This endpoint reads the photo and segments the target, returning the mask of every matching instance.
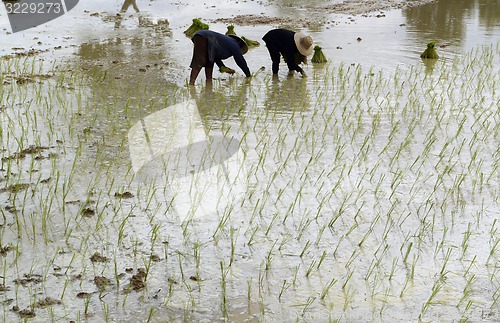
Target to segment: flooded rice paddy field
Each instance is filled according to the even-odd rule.
[[[386,322],[495,322],[500,320],[499,125],[500,52],[498,6],[486,1],[438,1],[411,7],[400,2],[384,1],[376,11],[364,1],[336,2],[314,1],[302,6],[293,1],[208,2],[199,9],[190,2],[138,1],[139,15],[132,9],[117,17],[123,1],[80,3],[72,12],[53,23],[22,33],[2,35],[0,66],[0,159],[0,297],[2,321],[141,321]],[[216,73],[211,85],[200,75],[195,87],[186,87],[192,44],[182,33],[197,15],[221,32],[233,21],[237,33],[258,41],[267,30],[279,26],[298,28],[312,35],[330,61],[326,64],[305,66],[308,77],[288,76],[283,64],[278,79],[272,77],[266,48],[261,45],[245,55],[254,77],[247,81],[239,70],[233,77]],[[422,61],[419,56],[428,41],[437,41],[438,61]]]

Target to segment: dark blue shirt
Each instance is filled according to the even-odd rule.
[[[244,58],[239,46],[238,42],[234,39],[228,36],[213,31],[207,30],[201,30],[196,32],[194,36],[198,35],[203,37],[207,39],[208,43],[208,60],[211,62],[215,62],[219,67],[224,66],[222,60],[226,59],[232,56],[237,64],[248,78],[251,75],[245,59]]]
[[[294,70],[295,71],[302,73],[302,69],[297,63],[295,59],[296,55],[301,55],[297,48],[294,38],[295,32],[290,30],[282,29],[273,29],[268,32],[264,35],[263,39],[270,53],[273,64],[273,73],[276,74],[278,73],[280,58],[280,53],[284,58],[290,71]]]

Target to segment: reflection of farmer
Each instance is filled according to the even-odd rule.
[[[280,55],[281,54],[288,66],[290,72],[295,71],[300,72],[302,76],[306,76],[303,70],[299,65],[301,63],[307,63],[306,57],[312,53],[313,49],[312,45],[313,41],[311,37],[298,32],[297,33],[286,29],[273,29],[264,35],[263,39],[268,49],[272,62],[272,70],[274,75],[277,75],[279,69]]]
[[[288,114],[292,114],[295,112],[302,112],[308,110],[310,107],[310,96],[306,79],[302,78],[287,77],[280,81],[276,78],[273,78],[266,88],[266,94],[264,106],[266,110],[281,114],[283,113]]]
[[[239,67],[240,67],[247,77],[251,75],[245,59],[243,55],[248,51],[248,47],[242,39],[233,35],[228,36],[208,30],[201,30],[196,32],[192,39],[194,46],[192,61],[190,65],[191,71],[189,84],[193,85],[200,71],[204,67],[207,81],[211,81],[212,77],[214,63],[223,70],[231,74],[235,73],[235,71],[224,66],[222,60],[226,59],[232,56]]]
[[[124,4],[123,4],[121,9],[120,12],[125,13],[132,4],[134,10],[138,13],[139,11],[139,9],[136,4],[136,0],[125,0]]]

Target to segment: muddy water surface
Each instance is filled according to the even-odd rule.
[[[4,321],[203,321],[396,321],[499,321],[499,265],[499,97],[499,8],[492,1],[442,1],[409,6],[397,1],[382,1],[377,9],[362,1],[299,3],[295,1],[245,2],[209,1],[200,6],[194,2],[138,1],[139,14],[130,5],[126,14],[117,17],[123,1],[86,1],[62,18],[23,33],[10,34],[4,18],[0,49],[2,56],[39,50],[34,56],[3,57],[0,64],[1,164],[0,174],[1,244],[0,298]],[[283,65],[277,80],[271,77],[267,50],[261,45],[245,55],[254,76],[247,81],[239,70],[231,77],[217,73],[211,86],[201,76],[193,89],[185,86],[192,46],[183,33],[193,17],[200,17],[221,33],[233,21],[237,33],[256,40],[273,27],[300,29],[312,35],[330,61],[327,66],[306,66],[307,79],[288,75]],[[422,62],[419,57],[428,41],[436,41],[440,60]]]

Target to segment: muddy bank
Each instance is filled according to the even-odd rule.
[[[265,14],[249,14],[218,18],[213,20],[214,22],[229,23],[245,26],[266,25],[289,25],[304,28],[327,24],[328,20],[325,15],[339,14],[342,15],[362,15],[366,17],[373,17],[382,18],[386,16],[381,11],[387,10],[402,9],[418,6],[435,1],[435,0],[402,1],[398,0],[369,1],[362,0],[345,1],[330,4],[325,4],[326,1],[318,1],[306,2],[299,4],[294,1],[284,1],[280,4],[282,8],[287,9],[307,12],[306,17],[297,18],[293,16],[286,16],[275,17]]]
[[[359,14],[366,14],[371,13],[382,10],[397,9],[404,9],[417,6],[420,6],[427,3],[433,2],[436,0],[421,0],[411,1],[391,0],[373,1],[353,0],[351,1],[346,1],[336,4],[312,6],[305,8],[307,9],[325,11],[332,13],[350,14],[354,15]]]

